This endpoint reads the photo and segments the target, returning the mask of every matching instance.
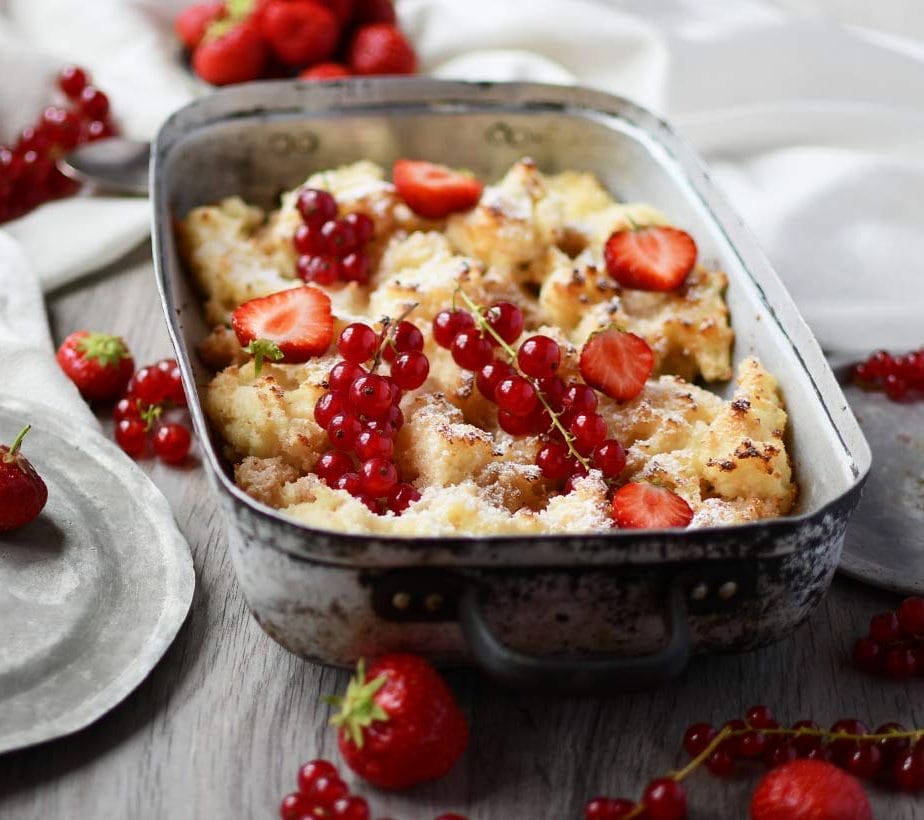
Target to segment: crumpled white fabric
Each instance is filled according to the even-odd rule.
[[[418,47],[423,71],[446,77],[532,80],[590,85],[629,97],[669,117],[711,164],[715,177],[753,229],[825,348],[847,351],[920,345],[924,300],[924,134],[924,43],[841,26],[814,15],[796,16],[765,0],[491,0],[398,0],[401,22]],[[97,0],[79,5],[69,0],[8,0],[0,22],[0,140],[8,138],[45,104],[55,68],[68,60],[87,66],[110,96],[126,134],[149,138],[169,112],[205,90],[185,69],[171,31],[171,18],[188,0]],[[142,200],[83,198],[49,205],[4,228],[21,244],[47,289],[111,262],[147,235],[148,208]]]

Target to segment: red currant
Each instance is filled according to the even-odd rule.
[[[322,454],[315,465],[315,471],[318,476],[329,485],[333,486],[337,480],[344,474],[353,470],[353,462],[349,455],[342,451],[336,450],[331,450]]]
[[[592,388],[587,385],[578,383],[572,383],[568,385],[563,402],[563,407],[574,415],[581,413],[593,413],[597,410],[598,401],[597,394]]]
[[[306,224],[302,224],[297,229],[294,235],[293,242],[295,249],[299,254],[313,256],[323,256],[327,250],[326,242],[322,236],[319,229]]]
[[[318,189],[305,188],[299,192],[296,202],[296,206],[305,224],[318,229],[324,224],[334,219],[338,210],[336,200],[329,192]]]
[[[373,238],[375,230],[375,225],[373,219],[365,213],[357,212],[352,212],[344,216],[344,221],[352,228],[357,238],[358,244],[365,244]]]
[[[349,398],[354,409],[359,413],[368,417],[378,417],[384,415],[392,404],[392,393],[388,380],[384,377],[373,373],[369,373],[360,376],[354,381],[349,390]]]
[[[581,455],[590,455],[598,445],[602,444],[607,434],[607,427],[605,419],[601,415],[594,413],[590,414],[582,413],[574,417],[569,426],[569,430],[574,437],[574,446]]]
[[[870,621],[869,636],[873,639],[880,642],[888,642],[896,640],[901,637],[901,630],[896,612],[889,611],[879,613],[873,616]]]
[[[403,412],[394,404],[389,407],[384,416],[374,419],[368,419],[363,423],[366,430],[381,430],[387,435],[394,437],[403,425],[404,421]]]
[[[457,333],[451,345],[452,357],[458,366],[466,370],[475,371],[479,370],[492,359],[492,347],[479,330],[472,328]]]
[[[884,764],[891,767],[899,757],[907,753],[911,747],[911,742],[909,738],[905,737],[898,737],[890,739],[888,738],[881,739],[878,744],[883,757]],[[900,724],[892,722],[882,725],[875,730],[874,734],[879,735],[883,735],[899,733],[903,733],[907,730]]]
[[[116,442],[123,451],[133,458],[138,458],[145,452],[147,437],[147,428],[145,423],[139,419],[127,418],[116,423],[114,435]]]
[[[559,480],[564,479],[571,475],[574,467],[574,460],[565,444],[557,441],[551,441],[542,446],[537,453],[536,462],[545,478],[552,480]]]
[[[882,659],[882,672],[891,679],[901,679],[910,677],[916,673],[917,661],[914,652],[906,647],[894,647],[887,649]]]
[[[779,725],[774,718],[771,710],[766,705],[755,705],[748,709],[745,716],[747,724],[755,728],[764,729],[776,729]]]
[[[391,377],[398,386],[405,390],[413,390],[419,388],[427,379],[429,372],[429,362],[426,356],[421,352],[414,351],[400,354],[391,366]]]
[[[334,818],[341,820],[369,820],[370,814],[368,803],[364,798],[357,796],[348,796],[339,798],[331,807]]]
[[[422,333],[417,326],[410,322],[406,321],[402,321],[397,324],[394,333],[394,348],[398,353],[417,352],[423,351],[424,347],[424,338]]]
[[[336,415],[346,410],[346,402],[342,393],[338,393],[326,392],[318,400],[314,409],[314,418],[319,426],[326,429],[332,418]]]
[[[388,495],[398,483],[398,475],[396,467],[390,460],[383,458],[372,458],[362,463],[359,472],[363,491],[373,498],[380,498]]]
[[[182,407],[187,406],[187,401],[182,381],[182,377],[180,369],[175,359],[165,359],[158,362],[155,366],[164,374],[167,385],[167,399],[177,406]]]
[[[889,399],[893,401],[901,401],[907,397],[908,389],[908,385],[906,381],[899,376],[890,373],[885,379],[883,383],[884,390]]]
[[[516,357],[521,370],[528,376],[536,378],[542,378],[554,375],[560,366],[561,354],[559,345],[550,337],[542,335],[538,335],[527,338],[520,346]]]
[[[903,791],[916,792],[924,789],[924,750],[916,749],[898,757],[893,764],[892,777],[896,786]]]
[[[687,813],[687,800],[684,788],[678,781],[671,778],[659,778],[649,783],[644,792],[642,801],[645,807],[647,815],[650,820],[683,820]]]
[[[369,260],[367,255],[361,251],[355,251],[346,254],[340,262],[341,274],[343,279],[348,282],[352,281],[361,284],[365,284],[368,280],[370,265]]]
[[[597,797],[588,802],[584,809],[584,820],[619,820],[627,816],[636,808],[636,804],[626,799],[615,799],[603,797]]]
[[[345,783],[336,775],[322,775],[311,782],[304,794],[314,804],[325,808],[330,807],[338,800],[349,795],[349,791]]]
[[[191,446],[191,434],[185,426],[175,423],[167,423],[158,427],[153,436],[153,447],[156,454],[163,462],[170,464],[178,464],[186,458]]]
[[[303,255],[298,257],[296,264],[296,274],[303,282],[329,286],[341,279],[342,267],[340,260],[327,256],[309,256]]]
[[[798,755],[791,743],[785,742],[773,745],[766,750],[763,759],[764,763],[767,768],[774,768],[796,759]]]
[[[109,100],[105,93],[91,85],[86,85],[79,94],[79,105],[84,114],[90,119],[99,120],[105,119],[109,112]]]
[[[360,366],[351,362],[341,361],[334,365],[328,375],[328,387],[331,392],[341,394],[347,394],[356,380],[367,372]]]
[[[458,334],[465,330],[474,329],[475,321],[471,314],[462,310],[441,310],[434,318],[432,324],[434,340],[442,347],[449,349]]]
[[[862,779],[871,779],[877,775],[882,765],[882,753],[878,746],[869,744],[860,744],[846,756],[842,766],[851,774]]]
[[[124,397],[118,401],[113,410],[113,420],[117,423],[124,419],[141,419],[141,410],[138,399],[133,399]]]
[[[765,735],[759,732],[749,732],[739,737],[736,747],[737,754],[744,758],[754,758],[762,756],[769,744]]]
[[[347,451],[352,450],[356,440],[362,429],[359,419],[354,415],[342,412],[333,416],[326,428],[329,440],[334,447],[340,450]]]
[[[697,723],[688,727],[684,735],[683,742],[684,748],[691,757],[695,757],[704,751],[707,747],[717,735],[715,728],[709,724],[705,723]]]
[[[513,436],[524,436],[532,433],[532,419],[528,416],[516,415],[507,410],[498,410],[498,423],[501,429]]]
[[[621,474],[626,464],[626,453],[619,441],[615,439],[606,439],[597,446],[593,453],[592,466],[600,470],[606,478],[616,478]]]
[[[524,318],[521,310],[515,305],[509,302],[498,302],[491,306],[485,313],[485,318],[489,326],[508,344],[512,344],[518,339],[524,328]]]
[[[163,372],[155,367],[143,367],[133,375],[126,389],[127,396],[141,400],[144,404],[153,405],[161,405],[167,400],[170,390],[169,379]]]
[[[732,773],[735,765],[733,756],[727,751],[720,748],[713,752],[707,759],[705,764],[709,771],[717,777],[722,778],[729,777]]]
[[[288,795],[282,799],[279,809],[279,813],[281,820],[298,820],[305,815],[309,815],[313,805],[311,801],[303,794],[297,792]]]
[[[355,231],[349,223],[341,219],[334,219],[326,222],[321,226],[320,233],[326,245],[328,253],[338,258],[342,258],[351,253],[359,247],[358,239]]]
[[[88,82],[88,77],[86,72],[82,69],[71,64],[60,71],[57,80],[58,88],[69,98],[73,100],[78,98]]]
[[[362,462],[371,459],[390,459],[394,451],[394,440],[381,429],[370,430],[366,429],[358,435],[354,448],[357,456]]]
[[[566,389],[565,383],[557,376],[551,376],[538,379],[537,384],[537,388],[542,394],[553,411],[557,413],[563,409]]]
[[[521,376],[513,375],[505,378],[498,383],[494,392],[494,398],[499,408],[518,416],[527,416],[534,411],[539,401],[536,391],[532,384]]]
[[[362,497],[362,483],[359,474],[351,471],[343,474],[334,481],[334,488],[348,492],[352,496],[358,498]]]
[[[342,330],[337,343],[338,350],[345,360],[357,364],[361,364],[373,358],[379,343],[379,336],[372,328],[363,323],[352,323]]]
[[[494,392],[499,382],[504,379],[515,374],[515,370],[507,363],[499,359],[495,359],[482,367],[478,372],[476,379],[476,385],[484,397],[493,402],[494,400]]]
[[[413,503],[420,500],[421,496],[414,486],[406,483],[400,483],[390,493],[387,500],[388,509],[397,515],[401,514]]]
[[[904,600],[899,607],[896,613],[902,631],[906,636],[913,637],[924,635],[924,598],[916,597],[909,597]]]

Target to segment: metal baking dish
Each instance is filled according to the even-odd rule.
[[[391,650],[413,650],[440,662],[476,662],[512,684],[638,686],[679,672],[692,652],[749,649],[778,639],[802,621],[825,593],[838,563],[844,532],[870,465],[870,451],[814,338],[754,240],[709,180],[708,171],[663,120],[625,100],[591,90],[529,84],[444,82],[424,79],[374,79],[318,84],[279,82],[240,86],[199,100],[170,117],[153,147],[154,251],[163,304],[209,472],[228,519],[233,564],[252,613],[271,636],[296,654],[337,665]],[[703,259],[729,273],[728,299],[736,333],[735,360],[756,353],[779,378],[791,420],[790,443],[801,491],[799,514],[783,519],[692,531],[619,531],[595,535],[470,538],[386,538],[310,529],[251,499],[236,487],[196,394],[211,376],[192,352],[207,330],[177,252],[172,221],[190,209],[235,194],[268,207],[312,171],[368,157],[387,166],[398,156],[420,157],[467,167],[492,180],[523,155],[531,155],[543,170],[584,169],[595,172],[619,199],[649,201],[695,235]]]

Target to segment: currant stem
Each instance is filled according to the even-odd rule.
[[[497,333],[484,316],[484,309],[472,300],[460,286],[457,291],[469,309],[474,314],[477,323],[482,330],[492,336],[509,357],[511,364],[520,376],[526,379],[532,384],[540,401],[550,417],[553,425],[562,435],[571,454],[582,466],[586,471],[590,471],[590,462],[578,452],[573,445],[574,437],[560,422],[558,413],[551,407],[535,380],[523,373],[518,364],[516,351]]]
[[[408,307],[394,320],[387,316],[384,316],[381,321],[383,326],[379,338],[379,343],[377,347],[370,372],[374,373],[381,362],[385,347],[388,343],[389,332],[397,329],[398,325],[408,317],[420,304],[415,302]]]

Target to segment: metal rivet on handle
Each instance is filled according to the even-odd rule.
[[[718,593],[719,597],[724,600],[728,600],[737,594],[738,590],[738,584],[733,581],[728,581],[719,586]]]
[[[397,610],[401,611],[406,610],[411,606],[412,598],[410,594],[406,592],[396,592],[392,598],[392,606]]]
[[[702,581],[694,586],[690,593],[691,600],[700,601],[705,600],[709,593],[709,588],[707,584]]]
[[[424,608],[429,612],[435,612],[442,608],[444,601],[443,596],[438,593],[431,593],[424,599]]]

